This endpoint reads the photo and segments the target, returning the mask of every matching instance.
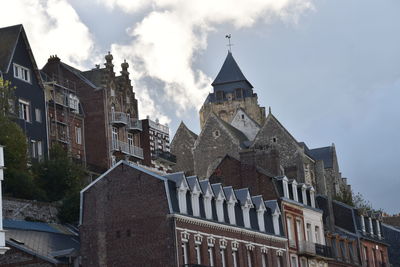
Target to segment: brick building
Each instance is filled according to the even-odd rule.
[[[282,212],[283,227],[287,237],[289,250],[288,255],[291,266],[327,266],[327,261],[331,256],[331,249],[326,244],[324,236],[324,228],[323,224],[322,211],[316,207],[315,198],[315,191],[313,187],[303,183],[299,183],[294,179],[289,179],[285,176],[274,177],[269,173],[256,165],[255,158],[256,160],[255,151],[249,150],[240,152],[241,161],[227,155],[216,168],[214,173],[210,177],[210,182],[222,182],[227,184],[231,184],[233,188],[248,187],[250,191],[260,195],[265,199],[278,200],[281,214]]]
[[[84,116],[82,106],[77,96],[75,83],[68,80],[64,80],[60,78],[54,73],[50,76],[49,76],[42,72],[42,78],[44,82],[47,110],[48,132],[50,146],[57,144],[61,145],[70,155],[75,161],[86,165],[85,145],[84,130]]]
[[[80,225],[82,262],[83,266],[213,266],[287,266],[287,240],[283,235],[282,224],[276,201],[264,201],[263,196],[252,196],[247,188],[236,189],[219,183],[211,184],[206,180],[200,181],[196,176],[186,177],[182,172],[160,176],[136,165],[121,161],[81,191],[81,206]]]
[[[141,121],[138,118],[138,111],[137,102],[129,76],[128,67],[128,63],[124,62],[121,65],[121,75],[117,76],[114,71],[113,58],[111,54],[105,56],[106,63],[104,69],[97,65],[94,69],[87,71],[80,71],[64,63],[56,56],[50,57],[47,63],[43,68],[43,72],[50,76],[54,75],[75,84],[76,90],[76,94],[82,104],[85,117],[84,132],[86,152],[86,159],[89,170],[95,173],[101,173],[108,169],[120,159],[125,159],[129,161],[140,163],[143,159],[143,151],[140,144],[140,133],[142,129]]]
[[[145,166],[149,166],[165,172],[171,172],[172,168],[176,162],[176,157],[170,151],[170,147],[169,126],[160,124],[158,120],[153,121],[148,118],[147,119],[141,120],[142,124],[142,131],[140,134],[140,138],[143,150],[143,158],[144,158],[142,162]]]

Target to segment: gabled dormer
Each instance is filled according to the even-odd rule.
[[[250,209],[254,207],[250,193],[248,189],[246,187],[245,189],[241,189],[235,190],[235,194],[238,200],[242,210],[243,221],[244,227],[249,228],[251,228],[250,215]]]
[[[208,219],[212,219],[213,218],[212,205],[212,201],[214,197],[215,197],[210,183],[209,184],[209,180],[203,180],[199,182],[203,193],[204,209],[206,218]]]
[[[202,192],[198,179],[196,176],[190,176],[192,177],[187,177],[187,181],[190,189],[191,201],[193,216],[199,217],[200,215],[200,206],[199,199],[200,195]]]
[[[218,184],[212,184],[211,186],[213,190],[215,201],[217,217],[217,220],[220,222],[225,222],[224,205],[225,200],[226,202],[226,198],[223,187],[222,187],[221,183],[216,183]]]
[[[281,235],[280,226],[280,219],[281,211],[280,211],[278,202],[275,200],[269,200],[264,202],[265,206],[270,210],[272,217],[274,231],[275,235]]]
[[[232,187],[233,186],[223,187],[226,200],[228,213],[229,223],[235,225],[236,225],[236,221],[235,206],[238,201],[235,195],[235,193]]]
[[[186,214],[188,213],[187,204],[187,200],[186,196],[188,191],[190,191],[189,185],[183,172],[180,172],[176,173],[165,175],[166,178],[171,180],[175,182],[178,200],[179,210],[180,213]]]
[[[257,218],[258,226],[260,231],[264,232],[266,231],[265,224],[265,219],[264,219],[266,208],[264,201],[261,195],[257,196],[252,197],[252,201],[257,214]]]

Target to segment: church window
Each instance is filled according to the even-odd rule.
[[[277,138],[275,137],[272,138],[273,143],[276,143],[277,142]]]
[[[214,137],[219,137],[220,136],[220,132],[217,130],[213,132]]]
[[[240,99],[243,98],[243,89],[239,88],[235,89],[235,91],[236,99]]]
[[[217,91],[216,93],[217,101],[223,101],[224,99],[224,92],[222,91]]]
[[[242,113],[241,118],[244,119],[244,114],[243,115]]]

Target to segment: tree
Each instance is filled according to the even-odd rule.
[[[354,207],[368,211],[372,211],[373,210],[372,205],[367,199],[366,201],[362,194],[358,192],[357,194],[353,194],[353,197]]]
[[[42,162],[37,163],[32,166],[33,171],[35,175],[35,178],[39,187],[46,192],[46,197],[48,201],[56,201],[61,200],[77,192],[81,189],[83,179],[85,175],[85,169],[82,167],[74,163],[67,153],[61,146],[56,144],[50,150],[50,159],[47,159]]]
[[[6,116],[15,113],[15,94],[14,94],[16,87],[11,85],[11,82],[0,77],[0,111],[1,115]]]

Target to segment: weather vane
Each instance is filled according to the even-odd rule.
[[[229,48],[229,52],[231,52],[231,48],[233,45],[233,43],[232,45],[230,41],[231,39],[231,34],[228,34],[224,37],[228,39],[228,45],[227,45]]]

